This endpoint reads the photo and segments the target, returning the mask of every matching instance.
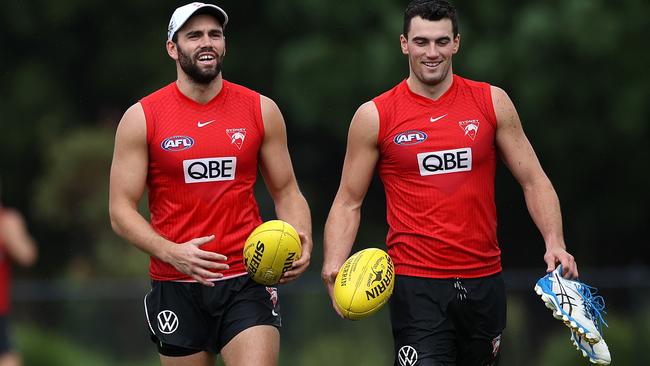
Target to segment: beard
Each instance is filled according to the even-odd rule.
[[[425,85],[430,86],[435,86],[439,84],[445,80],[448,76],[450,72],[450,65],[447,65],[434,74],[430,74],[424,71],[415,72],[416,77]]]
[[[180,47],[177,48],[179,59],[179,63],[181,68],[188,76],[191,80],[198,84],[205,85],[209,84],[211,82],[221,73],[223,60],[224,57],[212,49],[208,49],[216,53],[216,66],[213,68],[201,69],[197,63],[197,60],[193,59],[190,55],[184,53]],[[202,49],[198,52],[205,51],[207,49]]]

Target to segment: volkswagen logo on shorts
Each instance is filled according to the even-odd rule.
[[[165,334],[170,334],[177,330],[179,323],[179,321],[175,313],[170,310],[162,310],[157,316],[158,329]]]
[[[418,359],[418,355],[416,350],[412,347],[407,345],[400,348],[398,352],[398,359],[401,366],[411,366],[415,365]]]

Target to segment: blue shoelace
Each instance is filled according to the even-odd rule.
[[[592,320],[602,335],[602,325],[608,326],[603,317],[603,314],[606,314],[604,298],[600,295],[596,295],[598,290],[594,287],[585,284],[581,282],[578,282],[578,288],[583,298],[584,306],[588,313],[588,317]]]

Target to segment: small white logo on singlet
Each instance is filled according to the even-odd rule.
[[[435,118],[433,117],[430,118],[430,122],[435,122],[447,116],[447,114],[445,114]]]
[[[230,129],[226,129],[226,133],[230,139],[232,145],[236,146],[240,151],[241,149],[243,144],[246,136],[246,128],[232,128]]]
[[[209,121],[203,122],[199,121],[197,122],[197,126],[200,128],[208,125],[214,122],[216,120],[211,120]]]
[[[479,126],[479,120],[477,119],[472,119],[474,120],[470,120],[462,121],[458,122],[460,127],[464,130],[464,135],[468,137],[473,140],[474,140],[477,134],[478,134]]]

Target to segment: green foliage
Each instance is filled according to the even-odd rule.
[[[306,365],[315,366],[338,365],[385,365],[392,364],[393,356],[393,345],[388,316],[388,306],[384,307],[377,313],[365,319],[357,321],[344,320],[338,317],[334,311],[330,300],[323,288],[308,290],[304,288],[300,296],[291,296],[281,305],[283,310],[283,323],[287,323],[286,330],[282,331],[283,342],[292,345],[283,349],[281,353],[282,359],[280,364],[287,365]],[[311,334],[307,338],[304,334]]]
[[[38,213],[41,219],[47,220],[51,225],[68,229],[75,228],[93,232],[107,226],[106,213],[106,199],[108,195],[108,179],[113,141],[112,132],[102,129],[83,129],[68,135],[52,139],[45,153],[47,158],[45,175],[41,179],[35,199]]]
[[[21,351],[26,365],[86,365],[107,366],[112,364],[102,355],[97,354],[71,342],[64,336],[43,332],[35,328],[20,328],[17,333],[18,341],[21,345]]]
[[[529,357],[532,351],[530,337],[527,336],[528,328],[528,316],[525,305],[520,297],[512,296],[508,296],[507,303],[507,328],[502,336],[501,349],[500,364],[505,365],[524,365],[529,364]]]
[[[30,326],[25,326],[17,328],[17,341],[20,346],[20,351],[25,365],[36,366],[48,366],[57,365],[80,366],[90,365],[97,366],[109,366],[118,364],[126,366],[149,366],[160,365],[157,358],[145,361],[134,361],[120,362],[116,361],[118,355],[109,355],[88,349],[82,345],[74,342],[64,335]]]
[[[91,129],[86,128],[67,135],[52,139],[46,153],[48,159],[42,176],[37,183],[37,194],[34,200],[36,217],[61,235],[68,244],[67,251],[54,252],[61,264],[71,261],[70,274],[80,276],[105,276],[126,277],[145,273],[147,256],[122,242],[112,231],[108,214],[108,182],[112,152],[114,131],[103,128]]]
[[[294,20],[290,23],[278,24],[279,31],[292,31],[294,36],[287,38],[277,54],[277,83],[274,89],[274,96],[288,102],[285,111],[301,125],[313,129],[333,130],[341,138],[345,137],[350,118],[357,107],[378,93],[386,90],[405,76],[406,65],[399,49],[399,38],[401,19],[391,14],[399,14],[401,10],[388,2],[362,2],[347,3],[344,8],[336,5],[324,7],[319,11],[307,1],[288,6],[289,2],[273,2],[271,14],[282,13]],[[283,29],[289,25],[293,27],[289,30]],[[302,29],[297,34],[294,29]],[[352,29],[354,37],[349,36]]]
[[[343,340],[340,332],[333,332],[321,335],[317,338],[311,339],[301,351],[293,364],[300,365],[320,366],[341,365],[355,365],[364,366],[387,365],[391,364],[393,360],[392,351],[392,343],[383,342],[382,335],[369,329],[368,332],[353,334],[347,333]]]

